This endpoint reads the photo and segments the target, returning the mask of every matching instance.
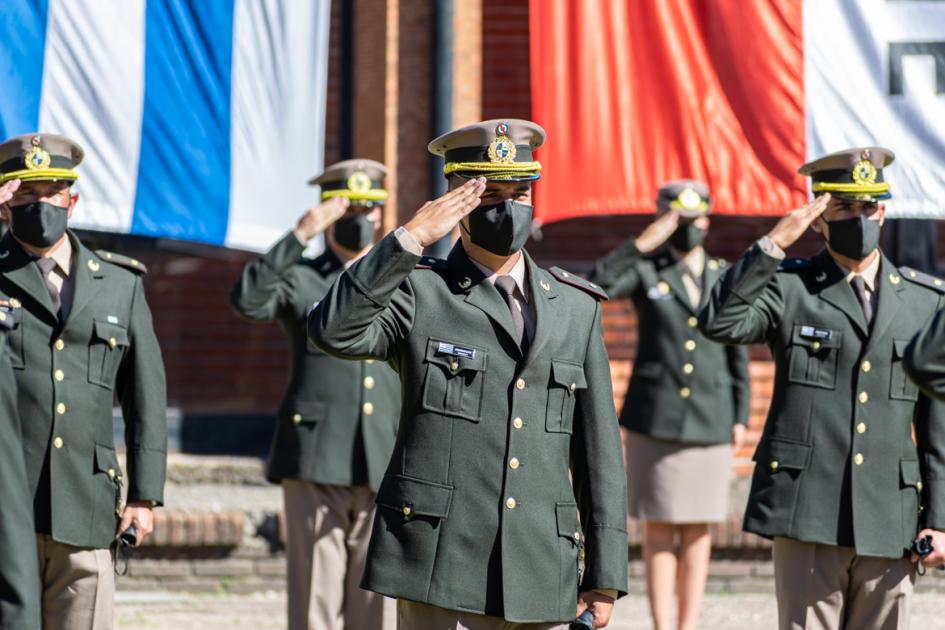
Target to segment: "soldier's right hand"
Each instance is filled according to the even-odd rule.
[[[637,237],[635,242],[639,251],[643,253],[648,253],[653,251],[666,242],[676,229],[679,223],[679,213],[675,210],[669,210],[659,216],[645,228],[643,232]]]
[[[827,209],[831,196],[827,193],[817,197],[806,205],[790,212],[779,220],[768,234],[768,238],[784,251],[800,238],[811,225]]]
[[[1,186],[0,187],[0,207],[6,204],[11,200],[18,189],[21,183],[19,179],[14,179]]]
[[[318,206],[308,209],[304,215],[299,219],[294,232],[300,242],[305,243],[318,234],[324,231],[330,225],[343,216],[349,205],[349,199],[342,197],[335,197],[324,202]]]
[[[468,181],[460,187],[449,192],[437,199],[424,204],[404,227],[423,247],[428,246],[450,233],[460,220],[474,210],[480,204],[480,197],[485,190],[486,184],[486,178],[480,177]]]

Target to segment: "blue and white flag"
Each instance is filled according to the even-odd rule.
[[[316,197],[304,182],[322,169],[323,159],[330,0],[3,0],[0,4],[0,130],[1,138],[37,131],[62,134],[79,142],[87,152],[76,187],[81,197],[71,224],[75,227],[163,237],[258,250],[269,246]]]

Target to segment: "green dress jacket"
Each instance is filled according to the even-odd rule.
[[[37,630],[40,626],[39,580],[31,498],[28,489],[23,458],[21,431],[16,408],[16,384],[8,356],[7,335],[16,325],[11,309],[3,305],[0,309],[0,497],[0,599],[0,630]]]
[[[845,274],[825,252],[812,259],[777,260],[756,244],[725,274],[700,317],[703,331],[709,338],[726,343],[767,343],[773,355],[776,369],[773,397],[763,434],[754,458],[756,463],[744,525],[746,530],[767,537],[785,537],[801,541],[851,547],[860,555],[897,558],[904,556],[920,527],[945,528],[945,407],[923,395],[906,376],[902,362],[908,342],[945,302],[939,290],[906,268],[896,269],[884,255],[876,277],[877,305],[871,326],[867,326],[863,311]]]
[[[913,380],[926,394],[939,400],[945,400],[945,309],[937,313],[931,322],[918,333],[907,348],[904,364],[907,373]],[[932,281],[935,286],[941,286],[945,285],[943,280],[915,272]]]
[[[287,337],[291,359],[289,383],[277,416],[277,424],[269,458],[267,475],[273,483],[285,479],[298,479],[324,484],[351,486],[368,484],[376,492],[391,456],[400,418],[400,384],[396,373],[385,363],[373,361],[345,361],[324,353],[306,339],[306,318],[313,304],[324,298],[334,281],[345,270],[342,262],[329,250],[314,259],[302,259],[303,246],[291,231],[260,258],[248,264],[231,293],[231,304],[239,314],[253,321],[266,322],[277,321]]]
[[[627,588],[626,488],[606,350],[602,338],[600,296],[585,282],[561,270],[545,271],[526,256],[528,287],[536,315],[536,330],[526,357],[515,342],[513,320],[506,302],[457,244],[447,261],[423,259],[404,249],[392,233],[342,276],[309,316],[308,335],[327,352],[355,359],[385,359],[401,374],[403,406],[398,443],[377,497],[377,512],[362,586],[376,592],[455,610],[499,616],[513,622],[547,622],[573,619],[578,590]],[[586,544],[584,575],[578,578],[578,558]]]
[[[27,478],[34,501],[35,530],[63,543],[90,548],[107,548],[115,538],[121,507],[121,487],[127,485],[127,501],[163,502],[167,446],[165,373],[140,274],[140,267],[117,255],[100,256],[86,248],[71,231],[73,250],[74,298],[67,320],[60,324],[38,265],[8,234],[0,242],[0,297],[12,304],[20,325],[9,336],[11,361],[17,381],[18,407],[22,428]],[[113,435],[113,400],[117,397],[123,411],[127,452],[127,477],[123,475],[116,456]]]
[[[653,437],[688,444],[715,444],[732,442],[732,424],[747,424],[749,416],[750,388],[747,347],[712,343],[697,328],[697,314],[708,300],[710,289],[720,278],[727,264],[723,260],[707,258],[702,280],[702,305],[691,305],[677,262],[668,250],[644,256],[636,246],[633,238],[596,263],[591,279],[597,283],[613,298],[627,296],[632,300],[638,317],[638,345],[632,373],[620,419],[621,424],[632,431]]]

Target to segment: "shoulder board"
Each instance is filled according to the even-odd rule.
[[[416,269],[444,269],[448,267],[446,260],[425,256],[419,260],[415,266]]]
[[[898,270],[902,278],[931,289],[940,293],[945,293],[945,280],[933,276],[906,266],[901,266]]]
[[[566,271],[558,267],[551,267],[548,271],[559,281],[582,290],[590,294],[597,299],[606,300],[610,298],[600,286],[572,273]]]
[[[148,273],[146,266],[136,259],[128,257],[105,250],[96,250],[95,253],[105,261],[130,270],[137,273],[142,274]]]
[[[786,258],[779,266],[779,271],[787,271],[805,269],[812,266],[812,260],[808,258]]]

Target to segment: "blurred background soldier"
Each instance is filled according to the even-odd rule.
[[[10,339],[11,360],[17,380],[18,410],[22,427],[27,476],[33,499],[41,585],[43,627],[50,630],[108,629],[113,626],[114,572],[110,547],[119,533],[134,525],[138,544],[152,532],[152,508],[163,501],[167,446],[165,373],[141,277],[145,270],[137,261],[107,252],[91,252],[66,226],[79,198],[70,188],[79,175],[75,170],[85,155],[79,145],[64,137],[45,133],[16,137],[0,145],[0,183],[21,182],[2,210],[11,231],[0,241],[0,297],[12,307],[20,325]],[[117,396],[124,416],[128,475],[126,481],[115,453],[112,403]],[[127,506],[122,503],[122,486],[127,487]]]
[[[742,444],[749,414],[748,349],[709,342],[697,329],[697,315],[727,264],[721,259],[708,258],[702,244],[708,231],[711,202],[706,184],[682,179],[659,187],[656,219],[641,233],[597,263],[591,277],[612,297],[630,296],[639,320],[638,346],[631,378],[620,419],[627,463],[630,515],[645,522],[643,550],[651,612],[656,630],[672,629],[674,590],[678,590],[678,629],[694,630],[708,573],[711,545],[708,523],[724,521],[728,514],[733,442],[737,449]]]
[[[369,630],[381,628],[384,597],[359,588],[374,514],[375,493],[390,459],[400,415],[400,385],[396,374],[386,363],[370,360],[350,362],[327,355],[306,340],[305,323],[309,310],[325,296],[335,279],[372,248],[387,194],[382,183],[388,170],[376,161],[357,159],[337,163],[308,183],[321,187],[322,204],[307,211],[294,228],[257,260],[248,264],[230,296],[235,311],[256,322],[278,322],[286,337],[292,359],[290,381],[279,410],[266,476],[283,487],[287,534],[289,628],[293,630]],[[307,243],[318,234],[325,234],[327,246],[323,254],[313,259],[301,257]]]

